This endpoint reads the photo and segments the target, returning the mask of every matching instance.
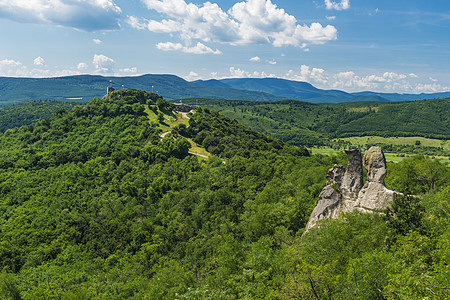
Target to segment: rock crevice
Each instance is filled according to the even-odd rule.
[[[363,160],[359,150],[345,150],[349,160],[347,168],[339,165],[335,165],[328,171],[327,178],[327,183],[319,195],[318,200],[314,209],[306,226],[307,230],[315,226],[318,220],[328,218],[337,218],[341,212],[350,212],[356,210],[363,212],[375,212],[382,211],[387,208],[394,197],[395,192],[386,188],[384,181],[387,173],[386,168],[386,164],[384,155],[380,147],[372,147],[366,151]],[[363,186],[363,172],[362,165],[368,172],[368,179]]]

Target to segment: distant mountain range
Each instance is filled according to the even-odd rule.
[[[275,78],[229,78],[231,79],[211,80],[204,81],[200,80],[193,82],[207,87],[230,88],[252,91],[263,92],[277,96],[284,99],[299,100],[315,103],[335,103],[361,101],[404,101],[421,100],[441,98],[445,98],[450,97],[450,92],[426,94],[409,94],[387,93],[379,93],[367,91],[364,92],[350,93],[338,90],[323,90],[315,87],[308,83]]]
[[[430,94],[401,94],[366,92],[350,93],[337,90],[323,90],[316,88],[309,83],[272,78],[236,78],[216,80],[197,81],[189,82],[175,75],[147,75],[128,77],[111,77],[95,75],[84,75],[48,78],[24,78],[0,77],[0,107],[31,100],[42,100],[47,99],[77,101],[85,102],[95,97],[102,97],[106,92],[108,84],[117,89],[126,88],[133,88],[157,92],[170,101],[182,98],[207,98],[231,100],[271,101],[291,99],[317,103],[333,103],[357,101],[396,101],[417,100],[450,97],[450,92]]]

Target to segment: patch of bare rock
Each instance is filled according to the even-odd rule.
[[[346,169],[340,165],[335,165],[328,171],[326,184],[319,195],[318,200],[306,226],[306,230],[315,226],[319,220],[329,218],[337,218],[341,212],[351,212],[355,210],[367,213],[376,212],[380,212],[387,208],[394,197],[395,192],[386,188],[384,181],[387,173],[385,157],[380,147],[372,147],[366,151],[362,160],[360,150],[346,150],[349,161]],[[362,165],[368,172],[368,176],[367,180],[363,185],[363,172]]]

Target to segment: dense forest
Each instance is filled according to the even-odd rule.
[[[66,110],[70,111],[73,107],[80,103],[57,101],[30,101],[0,109],[0,132],[4,132],[8,129],[29,125],[46,118],[50,117],[59,110]]]
[[[236,119],[243,124],[251,128],[295,145],[311,146],[326,144],[328,139],[356,136],[376,135],[383,136],[416,136],[440,139],[450,139],[450,98],[430,100],[397,102],[360,102],[329,104],[316,104],[298,101],[261,102],[245,101],[231,101],[208,99],[186,99],[185,102],[204,106]]]
[[[86,105],[60,111],[36,123],[0,132],[0,298],[5,299],[419,299],[441,299],[449,297],[450,273],[449,269],[450,245],[449,214],[450,170],[438,161],[421,156],[407,158],[398,164],[389,164],[387,186],[415,197],[398,197],[386,214],[347,214],[336,220],[324,221],[319,228],[304,232],[304,227],[325,181],[326,171],[335,164],[346,164],[346,155],[332,156],[311,155],[308,151],[256,132],[221,114],[204,107],[197,108],[190,117],[188,126],[179,125],[161,140],[159,124],[147,116],[148,108],[160,115],[173,114],[172,105],[155,94],[135,90],[116,91],[101,99],[93,99]],[[205,161],[189,154],[190,139],[214,155]]]

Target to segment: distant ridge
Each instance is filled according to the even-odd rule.
[[[243,91],[231,88],[212,88],[187,81],[175,75],[155,75],[150,74],[146,75],[129,77],[108,77],[96,75],[83,75],[48,78],[22,78],[0,77],[0,101],[12,101],[16,103],[25,101],[46,99],[57,100],[66,100],[72,98],[82,98],[81,101],[86,102],[95,97],[102,97],[106,92],[106,88],[109,84],[116,89],[131,88],[157,92],[167,99],[170,100],[185,98],[201,97],[232,100],[236,99],[257,101],[255,100],[270,101],[280,100],[279,97],[267,93],[250,91]]]
[[[230,100],[275,101],[288,99],[305,101],[315,103],[334,103],[360,101],[396,101],[417,100],[450,97],[450,92],[430,94],[404,94],[365,92],[352,93],[336,90],[321,90],[308,83],[274,78],[235,78],[216,80],[201,80],[190,82],[175,75],[165,74],[146,74],[148,75],[120,77],[93,75],[83,75],[48,78],[26,78],[0,77],[0,107],[31,100],[42,100],[46,99],[67,101],[74,100],[86,102],[92,98],[101,97],[106,93],[106,88],[109,84],[116,89],[129,88],[139,89],[156,92],[169,100],[174,100],[182,98],[206,98]]]
[[[315,87],[308,83],[277,78],[229,78],[231,79],[209,80],[199,80],[194,82],[202,85],[211,87],[218,86],[224,86],[220,84],[226,84],[227,87],[245,90],[265,92],[276,95],[280,97],[295,100],[299,100],[316,103],[335,103],[361,101],[407,101],[433,99],[450,97],[450,92],[446,92],[426,94],[425,93],[417,94],[381,93],[366,91],[362,92],[350,93],[338,90],[323,90]]]

